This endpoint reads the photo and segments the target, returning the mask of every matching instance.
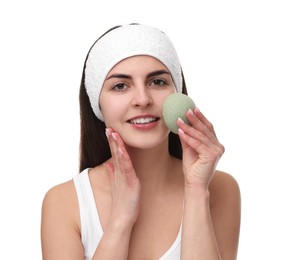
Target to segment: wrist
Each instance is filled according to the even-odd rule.
[[[128,239],[131,235],[133,225],[129,225],[117,222],[118,221],[112,221],[114,222],[109,222],[109,223],[104,231],[104,235],[112,238],[112,240],[123,239]]]
[[[196,199],[208,200],[210,196],[210,194],[208,188],[209,187],[201,186],[186,186],[184,190],[185,196],[187,198],[191,198],[191,200]]]

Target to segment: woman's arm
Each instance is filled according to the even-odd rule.
[[[182,121],[178,119],[179,135],[182,144],[183,154],[183,169],[185,180],[185,190],[182,241],[181,259],[189,260],[194,259],[202,260],[204,259],[219,260],[224,259],[232,260],[236,258],[237,245],[239,230],[239,212],[240,208],[239,201],[239,192],[238,185],[229,177],[218,178],[214,175],[217,163],[224,152],[224,148],[218,141],[212,125],[202,114],[197,108],[195,111],[189,111],[186,115],[193,127],[190,127]],[[217,190],[216,186],[220,186],[221,191]],[[227,185],[233,188],[228,190]],[[217,184],[223,183],[222,186]],[[210,184],[211,180],[213,184]]]
[[[222,260],[228,260],[237,259],[237,256],[239,240],[241,209],[241,203],[240,190],[238,184],[234,178],[230,175],[225,173],[220,172],[216,172],[209,186],[210,196],[210,204],[211,216],[216,239],[222,256]]]
[[[129,249],[129,242],[133,226],[138,216],[139,211],[140,189],[140,184],[135,172],[130,158],[125,148],[124,143],[119,134],[114,132],[111,128],[106,129],[106,133],[111,151],[112,155],[112,163],[110,162],[105,163],[105,167],[108,173],[110,181],[112,197],[112,208],[109,222],[92,260],[100,259],[109,260],[118,259],[127,260]]]
[[[213,259],[234,260],[237,256],[240,222],[240,197],[239,188],[236,182],[230,175],[221,173],[216,173],[210,184],[209,190],[189,189],[185,189],[185,200],[183,220],[182,247],[182,259]]]
[[[79,222],[80,224],[79,210],[77,202],[77,197],[72,179],[71,181],[59,185],[54,187],[48,191],[44,199],[42,207],[41,233],[42,251],[42,259],[45,260],[68,260],[66,259],[75,260],[84,259],[84,252],[81,241]]]
[[[132,227],[128,226],[123,226],[119,224],[121,223],[112,223],[110,226],[109,224],[107,228],[104,232],[104,234],[98,246],[92,259],[93,260],[99,260],[104,259],[109,260],[117,259],[126,260],[128,256],[130,235],[131,236]]]
[[[181,259],[194,259],[201,260],[205,259],[217,260],[221,258],[220,252],[216,240],[214,232],[210,213],[209,200],[209,193],[204,190],[196,190],[194,189],[185,191],[185,199],[183,219],[182,246],[182,255]]]
[[[127,259],[129,248],[129,244],[132,228],[137,218],[139,210],[140,188],[140,184],[122,140],[118,134],[108,128],[107,135],[112,155],[112,161],[104,163],[110,180],[112,200],[111,210],[108,223],[105,228],[103,236],[93,256],[93,260],[102,259],[106,260],[110,259],[123,260]],[[84,259],[84,250],[81,242],[79,209],[75,190],[72,180],[70,182],[57,186],[50,190],[46,195],[43,203],[42,214],[42,228],[41,232],[42,238],[42,244],[43,260],[77,260]]]
[[[44,199],[42,209],[41,237],[42,239],[42,254],[43,260],[84,260],[84,249],[81,241],[79,209],[77,203],[77,199],[74,186],[72,181],[65,183],[57,186],[48,191]],[[118,217],[118,221],[113,221],[108,225],[92,259],[107,259],[127,259],[129,241],[131,229],[130,225],[123,225],[123,222],[120,222]]]

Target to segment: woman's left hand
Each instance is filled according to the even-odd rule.
[[[185,178],[185,184],[187,188],[197,187],[200,188],[207,189],[210,181],[215,171],[218,162],[225,150],[223,145],[218,142],[213,126],[199,110],[195,107],[194,111],[190,110],[185,114],[192,126],[187,125],[181,118],[176,121],[179,128],[178,134],[182,145],[183,153],[182,164],[183,162],[183,170]]]

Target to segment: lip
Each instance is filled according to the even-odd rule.
[[[145,115],[140,115],[133,117],[126,121],[134,128],[140,130],[147,130],[155,128],[158,124],[159,123],[160,117],[154,116],[156,115],[148,114],[143,114]],[[156,119],[147,123],[131,123],[131,121],[140,119],[144,119],[145,118],[152,118]]]

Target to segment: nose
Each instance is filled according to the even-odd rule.
[[[153,98],[152,98],[150,89],[149,89],[145,86],[136,87],[136,88],[134,92],[133,102],[132,102],[135,107],[144,107],[151,106],[153,103]]]

